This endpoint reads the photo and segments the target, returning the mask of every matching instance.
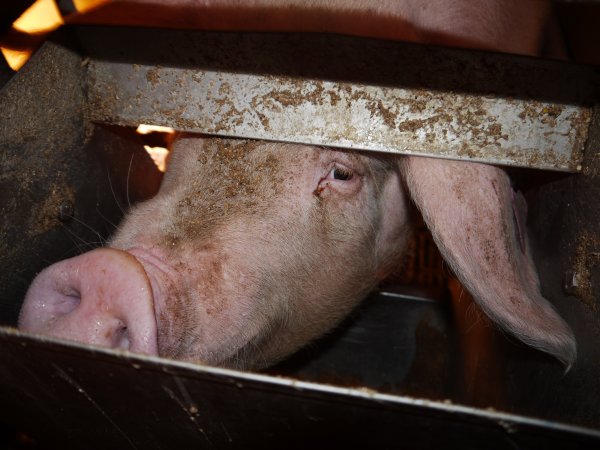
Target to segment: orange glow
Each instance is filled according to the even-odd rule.
[[[57,7],[53,0],[38,0],[19,17],[12,25],[15,30],[27,33],[42,33],[52,31],[64,23]],[[25,50],[13,50],[0,46],[0,48],[10,67],[14,70],[20,69],[31,56],[33,49]]]
[[[169,152],[166,148],[162,147],[151,147],[147,145],[144,145],[144,148],[150,156],[160,172],[165,172],[166,168],[166,164],[167,158]]]
[[[84,13],[88,11],[97,7],[98,6],[108,2],[111,0],[73,0],[73,4],[79,13]]]
[[[165,172],[166,168],[166,164],[169,152],[167,148],[157,146],[153,147],[148,145],[144,145],[144,148],[150,156],[157,167],[161,172]],[[137,134],[146,135],[154,132],[167,134],[171,135],[175,133],[174,129],[169,127],[145,124],[140,124],[136,130]]]
[[[152,132],[156,132],[167,133],[171,134],[174,133],[174,129],[169,127],[153,125],[144,124],[140,124],[136,130],[137,133],[142,135],[151,133]]]
[[[64,23],[57,7],[53,0],[38,0],[29,8],[14,22],[13,26],[18,30],[30,33],[37,32],[43,32],[52,30]]]

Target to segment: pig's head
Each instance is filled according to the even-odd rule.
[[[396,262],[410,233],[406,202],[397,164],[393,158],[366,156],[358,153],[321,149],[314,147],[183,136],[176,141],[160,191],[154,198],[132,209],[106,249],[100,249],[54,265],[42,272],[29,289],[20,317],[20,329],[89,343],[181,359],[239,368],[262,367],[284,357],[339,322]]]
[[[51,266],[37,277],[28,291],[20,318],[21,329],[94,344],[229,367],[258,368],[273,363],[328,330],[341,320],[390,269],[395,269],[411,230],[405,190],[419,207],[444,257],[490,318],[524,342],[553,355],[569,366],[575,360],[576,348],[571,330],[542,296],[529,252],[508,178],[501,169],[486,165],[411,157],[401,159],[305,146],[182,136],[175,144],[169,166],[158,196],[132,209],[109,246]]]

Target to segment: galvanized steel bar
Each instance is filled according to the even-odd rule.
[[[176,35],[176,42],[186,41],[183,51],[173,43],[171,56],[162,61],[125,62],[92,57],[89,63],[89,112],[91,120],[122,125],[145,123],[170,126],[180,130],[228,136],[271,140],[383,152],[420,155],[562,171],[578,171],[590,124],[592,100],[575,94],[582,86],[553,86],[548,79],[557,69],[543,62],[523,58],[443,49],[335,36],[318,37],[322,40],[338,40],[344,51],[315,51],[315,37],[302,41],[277,41],[281,35],[239,35],[237,40],[226,33],[188,33]],[[324,69],[322,76],[314,67],[346,64],[350,72],[345,76],[342,68]],[[362,67],[348,48],[348,41],[352,49],[365,53]],[[297,53],[298,71],[290,70],[290,53]],[[181,64],[186,45],[193,63]],[[535,82],[552,86],[546,91],[536,91]],[[168,50],[164,42],[159,44],[157,54]],[[378,63],[385,79],[373,75],[377,70]],[[252,51],[259,62],[251,68]],[[308,60],[309,67],[303,74],[302,65]],[[391,73],[384,64],[396,66]],[[356,75],[356,70],[364,70],[364,75]],[[382,53],[373,59],[372,51]],[[197,42],[190,48],[189,40]],[[501,80],[488,80],[495,76]]]
[[[93,62],[90,67],[95,81],[90,92],[92,119],[124,125],[147,123],[169,126],[181,130],[227,136],[272,140],[385,152],[424,155],[548,169],[569,170],[575,169],[586,138],[590,115],[589,108],[525,100],[481,97],[467,94],[351,84],[327,81],[198,70]]]

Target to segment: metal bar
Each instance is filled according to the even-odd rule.
[[[216,33],[160,31],[159,36],[130,35],[144,32],[117,28],[119,55],[108,51],[112,39],[89,39],[88,31],[78,30],[78,35],[89,53],[89,114],[92,121],[130,126],[146,123],[170,126],[185,131],[394,153],[411,154],[562,171],[579,171],[591,117],[590,106],[598,99],[598,73],[594,70],[515,56],[470,52],[340,36]]]
[[[97,348],[46,338],[36,338],[0,327],[0,350],[12,363],[0,367],[0,392],[9,408],[0,409],[0,418],[17,419],[22,424],[32,421],[46,425],[39,436],[61,443],[61,448],[140,448],[155,449],[171,447],[226,448],[300,448],[342,445],[349,448],[362,448],[375,444],[379,448],[397,448],[399,443],[410,448],[522,448],[573,449],[596,448],[600,439],[600,431],[490,410],[479,409],[450,403],[383,394],[364,388],[346,388],[250,373],[246,373]],[[56,408],[59,401],[68,407]]]
[[[487,98],[449,92],[430,92],[419,89],[391,88],[324,81],[172,68],[163,68],[93,62],[90,69],[95,81],[90,92],[94,120],[107,121],[121,125],[135,125],[141,122],[170,126],[181,130],[219,135],[271,140],[384,152],[423,155],[547,169],[572,170],[579,160],[573,157],[581,152],[590,115],[589,108],[515,99]]]

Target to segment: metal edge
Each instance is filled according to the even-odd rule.
[[[513,414],[489,409],[482,409],[453,403],[380,393],[367,388],[349,388],[260,374],[173,360],[152,356],[91,346],[70,341],[22,332],[10,327],[0,327],[0,337],[5,336],[11,339],[21,339],[20,346],[54,344],[62,348],[86,352],[91,356],[101,355],[139,369],[136,363],[146,363],[158,366],[166,374],[177,375],[171,371],[182,370],[206,374],[221,378],[239,387],[243,387],[240,382],[252,382],[292,389],[299,392],[305,391],[320,394],[333,395],[343,398],[355,398],[393,405],[423,408],[447,414],[493,422],[510,431],[514,425],[538,428],[543,428],[561,432],[581,435],[600,440],[600,430]]]

